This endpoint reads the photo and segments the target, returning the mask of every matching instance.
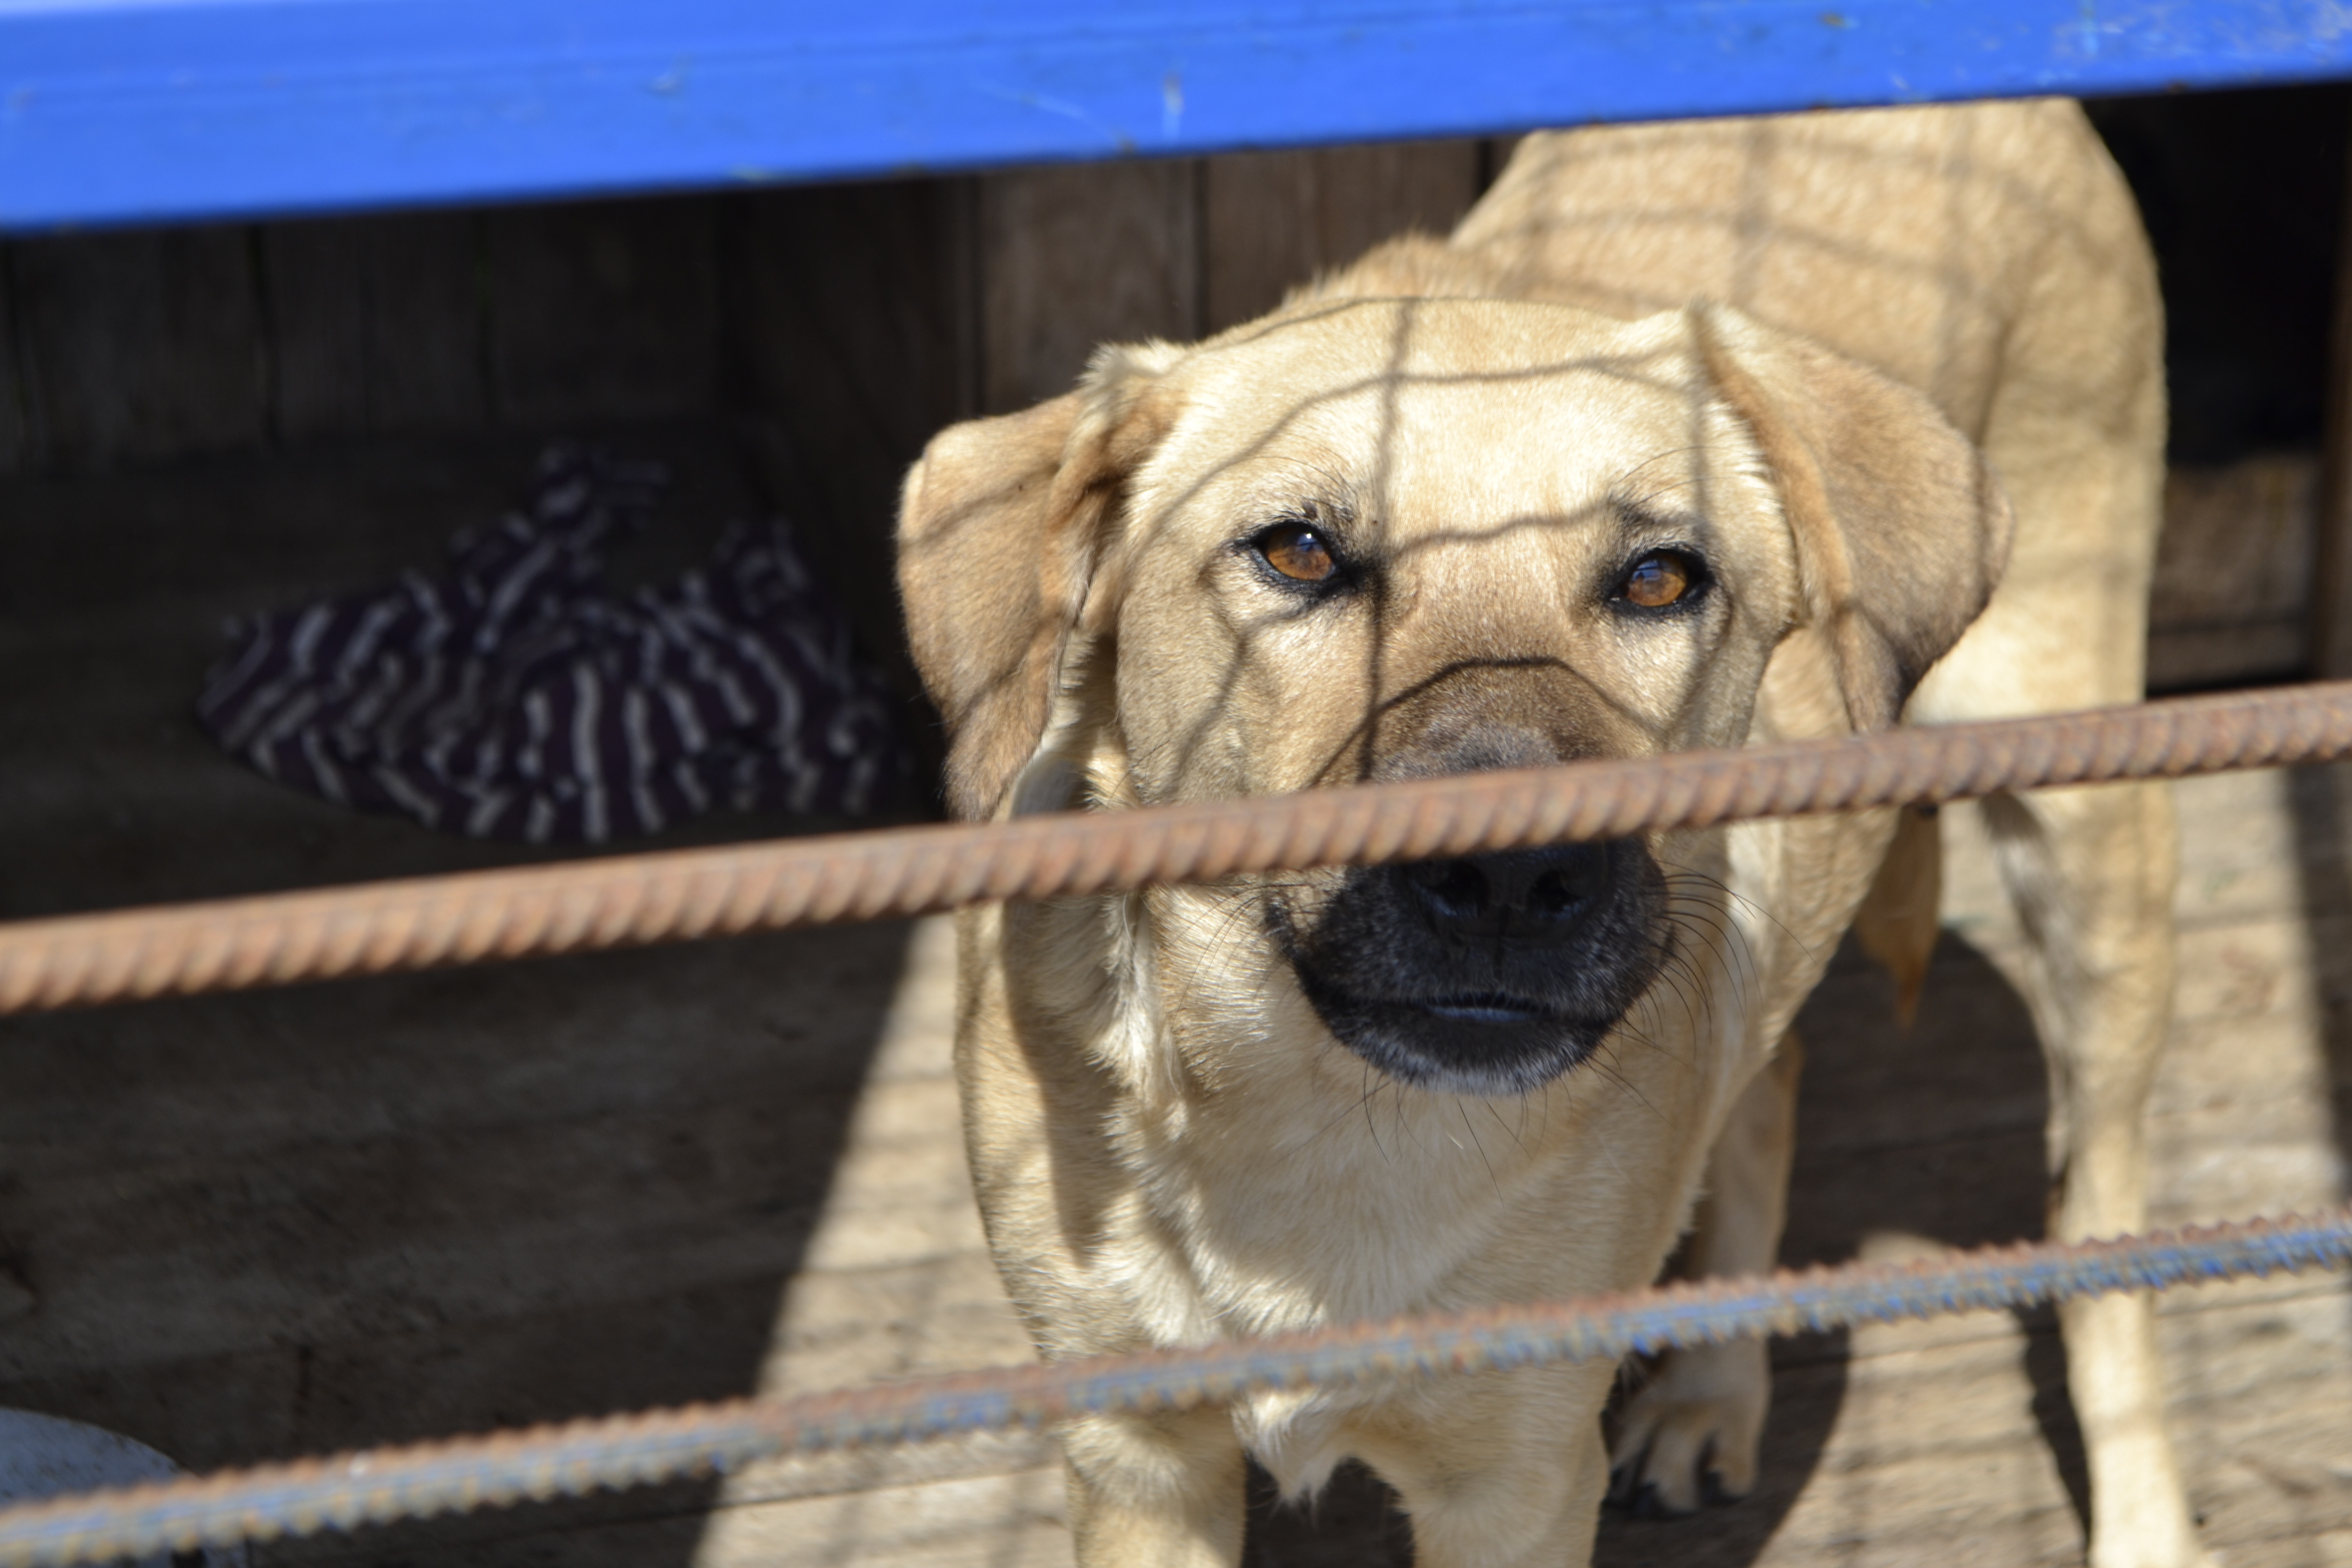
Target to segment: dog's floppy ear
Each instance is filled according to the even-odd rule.
[[[936,436],[904,480],[898,531],[898,578],[915,662],[949,730],[946,796],[955,816],[987,817],[1039,743],[1050,714],[1065,652],[1093,585],[1126,475],[1162,432],[1150,385],[1177,351],[1153,344],[1101,351],[1080,389],[1014,415],[961,423]]]
[[[1795,542],[1803,620],[1826,636],[1834,655],[1849,719],[1860,730],[1895,723],[1912,689],[1983,609],[2007,562],[2013,522],[2008,500],[1984,458],[1924,395],[1810,342],[1768,329],[1729,308],[1706,305],[1694,315],[1710,378],[1752,430],[1779,489]]]

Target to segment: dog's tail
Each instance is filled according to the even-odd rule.
[[[1864,951],[1888,971],[1895,985],[1897,1021],[1906,1032],[1913,1023],[1938,929],[1941,865],[1939,825],[1935,805],[1904,807],[1899,811],[1895,837],[1874,882],[1856,914],[1853,931]]]

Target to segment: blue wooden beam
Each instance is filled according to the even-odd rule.
[[[2279,82],[2352,74],[2352,10],[2329,0],[0,0],[0,228],[20,230],[965,169],[1004,163],[1501,132],[1545,124],[2055,91],[2095,94]]]

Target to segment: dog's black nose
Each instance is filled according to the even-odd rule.
[[[1404,884],[1440,935],[1454,940],[1507,937],[1538,942],[1559,938],[1611,884],[1611,860],[1605,845],[1572,844],[1544,848],[1411,864],[1399,868]]]

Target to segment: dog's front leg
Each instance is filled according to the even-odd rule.
[[[1067,1463],[1070,1519],[1078,1568],[1232,1568],[1240,1562],[1244,1538],[1245,1484],[1244,1451],[1228,1411],[1211,1408],[1193,1411],[1104,1415],[1071,1420],[1060,1434]]]
[[[1745,1497],[1754,1487],[1760,1436],[1770,1396],[1769,1353],[1765,1341],[1753,1339],[1669,1351],[1627,1409],[1616,1446],[1613,1495],[1644,1511],[1684,1515],[1700,1508],[1710,1482],[1727,1499]],[[1786,1215],[1802,1052],[1793,1030],[1739,1099],[1709,1156],[1703,1199],[1685,1254],[1685,1271],[1694,1279],[1763,1273],[1774,1267]]]
[[[1351,1446],[1396,1490],[1412,1529],[1415,1568],[1581,1568],[1590,1562],[1598,1512],[1607,1481],[1607,1462],[1598,1418],[1615,1372],[1602,1362],[1452,1378],[1432,1384],[1350,1431]]]

